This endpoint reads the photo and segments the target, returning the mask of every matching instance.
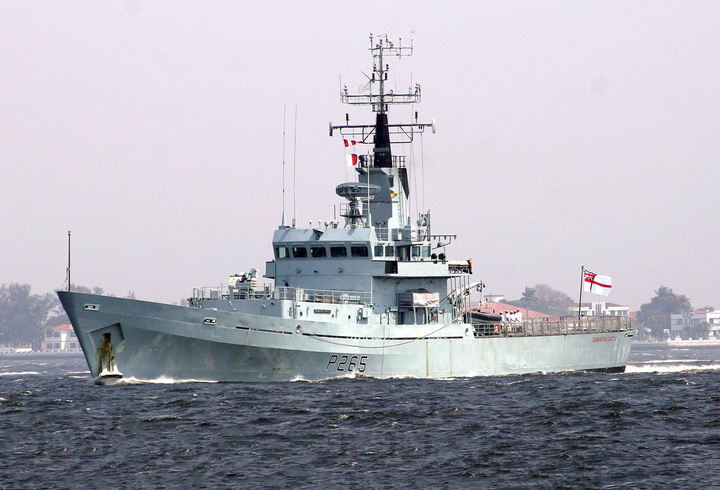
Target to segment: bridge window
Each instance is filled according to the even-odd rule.
[[[368,247],[364,245],[361,246],[357,245],[353,245],[355,246],[351,246],[351,256],[354,257],[368,257]]]
[[[333,246],[335,247],[330,247],[330,256],[333,257],[347,257],[347,250],[345,247],[338,245]]]
[[[386,247],[385,245],[385,256],[388,257],[393,257],[395,252],[394,248],[395,247],[391,245],[387,245]]]
[[[381,245],[376,245],[374,248],[374,255],[377,257],[382,257],[383,255],[383,251],[384,247]]]
[[[290,257],[289,256],[289,252],[287,247],[285,246],[278,246],[274,248],[276,253],[276,258],[281,259]]]
[[[311,255],[313,258],[317,258],[326,257],[327,253],[325,247],[321,246],[314,246],[310,248]]]
[[[331,257],[347,257],[347,251],[346,247],[342,246],[332,246],[330,247]]]
[[[307,250],[305,247],[301,246],[293,246],[292,249],[293,253],[293,257],[298,258],[303,258],[307,257]]]
[[[421,246],[415,245],[417,246],[412,246],[412,256],[413,258],[420,257],[429,258],[431,254],[429,246]]]

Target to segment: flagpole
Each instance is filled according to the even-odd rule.
[[[578,307],[578,320],[580,323],[581,317],[582,297],[583,288],[584,274],[584,266],[581,266],[581,272],[580,293],[580,297]]]
[[[67,291],[71,291],[71,231],[68,231],[68,258],[66,279],[67,281]]]

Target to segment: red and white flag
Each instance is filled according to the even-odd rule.
[[[608,295],[612,287],[611,282],[611,277],[599,275],[589,271],[585,270],[583,272],[583,291],[604,296]]]
[[[348,167],[349,166],[356,166],[358,162],[358,155],[354,153],[350,154],[346,154],[346,159]]]
[[[358,162],[358,156],[355,152],[355,145],[357,145],[357,141],[353,140],[343,139],[346,150],[346,160],[348,166],[356,166]],[[348,153],[348,149],[352,149],[352,153]]]

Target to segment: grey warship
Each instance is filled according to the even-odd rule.
[[[79,340],[93,378],[101,384],[122,378],[153,381],[158,379],[255,382],[262,381],[319,380],[342,376],[443,378],[591,370],[621,372],[625,369],[634,332],[632,317],[609,317],[526,319],[508,326],[499,316],[483,313],[469,305],[471,291],[482,291],[483,282],[471,280],[473,265],[470,259],[451,260],[446,253],[456,235],[432,234],[430,211],[410,216],[410,177],[406,157],[392,153],[398,145],[411,144],[416,136],[435,127],[433,123],[389,123],[388,112],[393,105],[420,103],[421,93],[419,84],[400,94],[386,88],[389,57],[411,56],[413,45],[396,44],[385,36],[369,36],[373,67],[364,91],[356,95],[343,88],[340,99],[346,104],[370,106],[376,119],[371,125],[330,125],[330,134],[364,144],[370,149],[352,162],[358,180],[337,185],[335,194],[344,199],[339,212],[344,221],[330,220],[305,229],[283,221],[272,237],[273,259],[265,264],[265,283],[259,282],[257,269],[233,276],[219,288],[196,288],[184,306],[67,291],[57,292]]]

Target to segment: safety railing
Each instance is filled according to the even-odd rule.
[[[364,291],[310,289],[289,287],[276,287],[271,284],[261,284],[254,288],[244,287],[229,287],[226,283],[218,287],[193,288],[193,295],[190,299],[191,304],[195,304],[200,301],[235,299],[265,299],[288,300],[317,303],[372,305],[372,293]]]
[[[375,167],[375,160],[374,155],[366,154],[364,155],[359,155],[358,160],[358,166],[362,168]],[[393,155],[391,160],[393,168],[402,168],[406,167],[406,157],[401,155]]]
[[[476,337],[496,336],[515,337],[528,337],[558,335],[571,335],[593,333],[608,333],[634,330],[634,319],[626,316],[594,316],[580,319],[574,318],[551,318],[527,319],[517,323],[485,322],[473,323],[474,332]]]

